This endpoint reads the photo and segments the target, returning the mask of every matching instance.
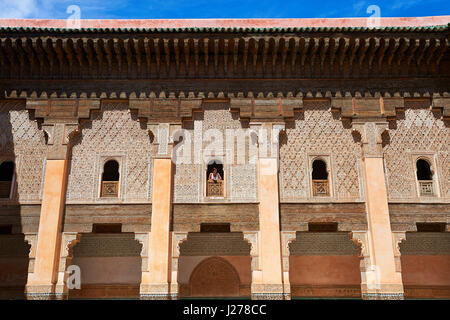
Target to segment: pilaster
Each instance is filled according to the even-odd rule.
[[[43,188],[39,226],[36,242],[34,265],[28,276],[25,292],[28,299],[55,299],[57,294],[56,290],[59,274],[66,272],[59,267],[66,263],[60,261],[61,256],[62,226],[68,170],[71,137],[79,131],[78,117],[89,117],[90,110],[99,106],[99,100],[59,99],[28,99],[26,105],[27,109],[33,109],[36,118],[41,122],[41,126],[46,135],[47,152]],[[62,294],[67,291],[64,287],[64,276],[61,275],[58,291]]]
[[[352,126],[354,130],[358,132],[360,136],[365,197],[368,227],[368,231],[364,237],[359,237],[359,241],[364,243],[364,248],[370,258],[369,264],[364,266],[365,270],[362,274],[362,298],[367,299],[403,299],[403,287],[401,273],[397,272],[391,226],[390,221],[386,183],[383,158],[382,135],[388,131],[388,125],[385,115],[386,111],[384,107],[388,104],[381,98],[377,100],[360,98],[356,106],[364,106],[364,111],[354,114]],[[355,100],[353,104],[355,109]]]
[[[258,164],[258,185],[259,207],[259,221],[260,231],[258,237],[260,250],[259,254],[260,276],[252,278],[252,299],[283,299],[285,296],[283,280],[283,276],[279,211],[279,196],[278,173],[279,149],[278,142],[279,132],[284,129],[284,125],[268,123],[257,124],[251,123],[251,128],[257,132],[258,140],[258,151],[259,155]]]
[[[171,291],[172,271],[172,241],[170,232],[170,228],[172,204],[172,186],[173,182],[172,171],[172,154],[173,144],[172,133],[179,128],[179,125],[172,125],[168,123],[162,123],[158,124],[150,124],[149,129],[154,137],[153,143],[157,145],[157,153],[153,159],[153,182],[151,231],[148,237],[148,261],[147,268],[148,272],[143,272],[140,289],[140,293],[141,299],[171,299],[172,295]]]

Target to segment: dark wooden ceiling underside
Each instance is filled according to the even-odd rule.
[[[184,96],[191,94],[217,97],[231,93],[274,95],[318,94],[319,90],[323,96],[328,90],[332,94],[358,91],[362,94],[407,92],[411,95],[431,95],[449,92],[450,70],[449,29],[442,27],[438,31],[394,32],[363,32],[235,33],[178,32],[166,33],[103,33],[99,32],[79,33],[38,32],[10,32],[0,31],[0,78],[1,96],[14,97],[45,94],[98,96],[143,95]]]
[[[7,79],[163,79],[218,78],[222,79],[257,78],[343,78],[347,79],[381,77],[427,77],[439,74],[449,75],[449,41],[447,33],[384,34],[349,34],[264,35],[206,34],[180,35],[172,34],[164,36],[152,35],[82,35],[78,37],[71,35],[0,35],[0,78]]]

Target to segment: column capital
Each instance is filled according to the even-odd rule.
[[[152,139],[152,143],[157,146],[157,150],[154,156],[157,158],[172,158],[172,153],[173,147],[176,143],[174,137],[174,133],[179,130],[181,130],[182,126],[180,123],[148,123],[147,126],[150,135]]]
[[[352,123],[352,127],[353,131],[359,134],[362,151],[363,158],[374,157],[383,157],[382,146],[382,135],[389,131],[389,126],[388,122],[384,121],[356,121]]]
[[[34,116],[41,124],[41,129],[46,133],[47,153],[47,159],[54,160],[63,160],[67,159],[71,139],[80,131],[79,120],[82,118],[89,118],[91,110],[100,109],[100,99],[80,99],[76,98],[58,99],[54,98],[46,99],[40,99],[30,98],[26,100],[26,109],[34,111]]]
[[[258,150],[258,158],[270,158],[279,159],[279,151],[280,133],[285,130],[285,122],[250,122],[249,126],[252,132],[251,134],[254,134],[257,140]]]
[[[46,133],[47,155],[47,160],[63,160],[67,159],[70,145],[70,141],[74,136],[80,132],[80,125],[76,122],[55,122],[45,121],[42,125],[42,130]]]

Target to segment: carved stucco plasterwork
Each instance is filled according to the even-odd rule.
[[[404,241],[398,241],[398,255],[419,255],[450,255],[450,234],[447,232],[412,232],[410,233],[406,233],[406,237],[400,240],[406,240]]]
[[[110,158],[118,157],[121,168],[120,198],[125,202],[151,202],[151,176],[152,156],[154,147],[151,143],[147,128],[141,124],[135,116],[130,112],[126,103],[116,102],[107,102],[102,105],[102,111],[94,113],[91,121],[86,122],[81,125],[81,135],[76,136],[72,149],[72,158],[68,184],[67,203],[88,202],[97,202],[102,200],[98,198],[99,194],[99,183],[104,161]]]
[[[141,256],[142,252],[142,247],[139,242],[139,238],[135,239],[134,235],[130,233],[110,234],[84,234],[80,242],[74,247],[73,252],[74,257],[116,257],[137,256]]]
[[[416,170],[412,156],[414,154],[423,154],[429,157],[436,156],[436,170],[435,172],[438,176],[441,197],[450,199],[450,129],[445,126],[444,122],[433,114],[429,107],[424,106],[424,103],[414,103],[410,102],[405,105],[404,116],[398,118],[396,122],[396,128],[391,128],[389,131],[390,142],[384,147],[384,155],[388,189],[389,200],[410,201],[417,198],[416,185]]]
[[[24,104],[19,102],[0,102],[0,150],[1,160],[11,160],[15,161],[16,167],[16,178],[17,190],[13,194],[13,201],[19,201],[23,203],[40,201],[40,197],[42,188],[43,172],[45,161],[47,148],[45,144],[45,140],[44,133],[38,127],[37,122],[30,119],[29,113]]]
[[[187,239],[180,247],[180,254],[184,256],[248,256],[250,253],[250,245],[244,239],[243,233],[239,232],[223,233],[210,233],[212,232],[204,233],[193,232],[188,234]]]
[[[289,251],[292,256],[328,255],[357,255],[358,252],[357,247],[349,238],[348,233],[344,232],[296,232],[294,240],[289,246]]]
[[[309,159],[308,154],[322,155],[330,155],[331,163],[329,170],[333,176],[331,180],[334,184],[334,199],[344,201],[356,201],[361,200],[360,157],[360,147],[354,140],[350,129],[344,127],[343,122],[332,115],[326,102],[305,102],[303,112],[296,114],[295,127],[286,127],[286,136],[281,138],[280,153],[280,201],[314,201],[315,199],[311,197],[308,164]]]
[[[227,143],[227,129],[231,129],[232,134],[243,128],[239,120],[238,113],[230,111],[229,103],[206,103],[203,104],[203,111],[194,113],[193,124],[184,127],[190,134],[190,138],[192,149],[189,163],[177,163],[174,181],[174,203],[197,202],[203,202],[203,184],[206,179],[206,165],[202,159],[216,159],[226,162],[226,158],[230,153],[230,147]],[[224,164],[225,174],[226,197],[225,201],[236,202],[248,201],[253,202],[257,201],[257,186],[256,163],[249,163],[249,159],[253,156],[250,152],[248,146],[248,137],[245,143],[239,143],[235,139],[234,148],[235,159],[231,165]],[[204,135],[208,130],[216,130],[222,134],[223,140],[221,143],[224,147],[215,154],[205,155],[203,158],[201,154],[195,151],[195,145],[202,146],[202,150],[208,147],[211,148],[211,141]],[[236,156],[240,152],[245,155],[245,164],[238,163]]]

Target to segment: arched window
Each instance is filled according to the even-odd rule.
[[[420,180],[432,180],[432,176],[431,169],[429,164],[426,160],[420,159],[416,161],[417,175],[417,179]]]
[[[223,164],[217,160],[209,161],[206,172],[207,190],[207,197],[224,197],[224,177]]]
[[[0,198],[10,198],[12,184],[14,173],[14,162],[10,161],[6,161],[0,164]]]
[[[429,162],[423,159],[418,159],[416,162],[416,174],[419,185],[420,195],[423,196],[432,196],[434,195],[433,188],[433,177]]]
[[[329,190],[328,175],[326,163],[322,160],[318,159],[313,161],[312,166],[312,180],[313,192],[313,196],[329,196]]]
[[[118,197],[119,189],[119,182],[120,178],[119,169],[119,163],[114,160],[108,160],[104,165],[102,176],[101,195],[103,197]]]

